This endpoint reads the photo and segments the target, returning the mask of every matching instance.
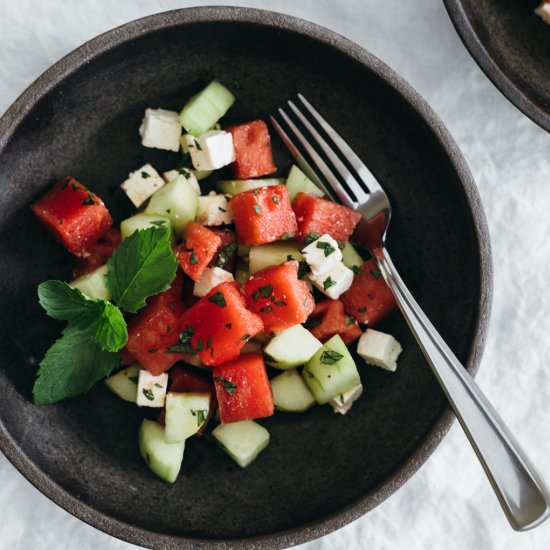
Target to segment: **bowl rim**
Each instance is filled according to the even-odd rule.
[[[400,94],[431,131],[436,140],[445,152],[463,187],[467,206],[471,212],[479,260],[480,286],[479,290],[480,300],[475,326],[472,352],[466,367],[469,373],[475,377],[483,353],[490,314],[493,279],[491,249],[487,223],[479,194],[467,164],[457,145],[439,118],[423,98],[406,82],[383,62],[352,41],[324,27],[296,17],[265,10],[227,6],[209,6],[178,9],[150,15],[127,23],[106,32],[81,45],[50,67],[22,93],[0,119],[0,152],[4,149],[16,129],[37,101],[65,78],[94,58],[131,40],[162,29],[190,24],[216,22],[234,22],[254,24],[294,32],[335,49],[360,63]],[[262,549],[286,548],[318,538],[338,529],[367,513],[395,492],[414,474],[433,452],[448,431],[454,419],[450,408],[447,404],[440,416],[416,448],[395,471],[367,494],[334,513],[305,524],[279,531],[246,538],[225,540],[181,537],[157,532],[121,521],[98,511],[64,489],[53,479],[39,469],[23,452],[0,420],[0,449],[21,474],[52,501],[77,518],[110,535],[131,543],[152,548],[229,548],[236,547]]]
[[[462,0],[443,0],[445,6],[452,23],[467,50],[484,73],[499,91],[519,110],[543,129],[550,133],[550,110],[530,97],[526,91],[514,79],[513,75],[509,76],[495,60],[486,48],[484,42],[476,32],[472,23],[468,17],[464,8]]]

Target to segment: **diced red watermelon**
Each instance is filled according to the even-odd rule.
[[[195,281],[199,280],[221,245],[221,239],[216,233],[200,224],[192,221],[188,223],[185,230],[184,243],[182,243],[175,248],[175,252],[178,260],[183,270],[189,277]]]
[[[98,240],[112,225],[113,221],[102,200],[73,178],[67,177],[60,181],[40,199],[30,207],[34,213],[45,227],[54,237],[58,241],[76,256],[85,256],[91,248]]]
[[[247,246],[262,244],[293,237],[297,231],[296,219],[290,203],[288,191],[284,185],[275,185],[261,188],[237,194],[231,198],[231,202],[238,239],[240,243]]]
[[[298,226],[298,238],[304,242],[310,235],[313,240],[324,234],[328,234],[336,240],[345,244],[353,232],[354,228],[362,217],[360,213],[344,206],[306,193],[300,192],[295,197],[292,204],[295,213]]]
[[[219,408],[221,424],[267,417],[273,415],[274,407],[272,392],[262,355],[258,353],[245,353],[235,360],[213,368],[213,377]]]
[[[212,290],[184,313],[180,321],[180,337],[181,345],[196,352],[204,363],[209,366],[221,364],[236,358],[247,341],[263,329],[263,324],[261,318],[246,309],[244,296],[240,292],[236,283],[221,283]]]
[[[182,301],[183,276],[178,272],[170,289],[147,300],[147,305],[136,314],[128,323],[128,340],[126,346],[127,352],[145,369],[156,375],[163,373],[175,363],[184,357],[175,346],[179,343],[179,323],[185,308]]]
[[[344,305],[346,312],[354,317],[361,323],[365,323],[372,327],[389,315],[392,311],[396,309],[396,303],[394,297],[373,260],[369,260],[360,266],[361,274],[355,274],[352,286],[340,298]]]
[[[315,307],[314,300],[305,282],[298,279],[298,262],[290,261],[277,266],[270,267],[252,275],[248,281],[244,284],[242,290],[245,295],[247,307],[261,318],[264,324],[264,331],[277,333],[286,328],[305,322]]]
[[[267,125],[263,120],[256,120],[234,126],[228,128],[232,135],[235,152],[235,160],[232,167],[235,178],[244,179],[253,178],[273,173],[276,169],[273,160],[270,137]]]
[[[107,263],[107,262],[121,242],[121,234],[119,229],[111,227],[88,251],[89,255],[77,257],[73,269],[73,278],[79,277],[89,273]]]
[[[233,230],[221,228],[210,228],[210,230],[216,234],[221,239],[221,243],[212,260],[209,265],[212,267],[216,266],[224,269],[228,271],[232,271],[236,262],[237,252],[237,244],[235,232]]]
[[[314,336],[324,343],[338,333],[345,344],[349,345],[361,336],[362,332],[355,318],[345,314],[343,303],[339,300],[326,299],[317,303],[313,312],[307,321],[306,326]]]

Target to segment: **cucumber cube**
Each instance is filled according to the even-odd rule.
[[[218,121],[228,110],[234,102],[235,98],[229,90],[217,81],[215,79],[205,88],[189,100],[183,108],[179,115],[179,120],[183,127],[190,133],[197,136],[207,131],[215,125]]]
[[[249,252],[249,268],[251,273],[255,273],[271,266],[279,265],[285,262],[293,259],[299,262],[303,261],[304,257],[300,250],[300,245],[291,241],[285,241],[281,242],[276,242],[262,245],[252,246]]]
[[[250,276],[250,272],[247,263],[239,258],[237,265],[235,275],[235,281],[242,285],[247,281]]]
[[[233,195],[263,187],[284,184],[285,182],[284,178],[267,178],[265,179],[232,180],[222,180],[217,183],[218,188],[223,194]]]
[[[185,442],[170,444],[165,442],[165,430],[156,422],[144,419],[139,430],[139,443],[140,453],[151,471],[165,481],[170,483],[174,483],[180,471],[185,447]]]
[[[355,363],[346,346],[339,335],[335,335],[330,339],[317,351],[304,368],[302,375],[307,385],[319,404],[324,404],[336,397],[347,392],[361,383]]]
[[[287,412],[304,412],[316,403],[315,399],[302,377],[294,368],[286,371],[270,380],[273,395],[274,405],[277,410]]]
[[[206,420],[208,416],[210,405],[210,393],[175,393],[169,392],[166,396],[165,409],[166,407],[165,424],[165,439],[166,443],[179,443],[197,433]]]
[[[251,420],[242,421],[220,425],[213,430],[212,434],[224,450],[243,468],[249,465],[269,443],[269,432],[263,427]]]
[[[122,399],[129,402],[136,403],[137,399],[137,392],[140,367],[136,365],[128,367],[109,377],[104,382],[108,389],[110,390]]]
[[[353,270],[354,267],[358,268],[362,265],[364,261],[358,252],[352,244],[348,241],[345,245],[342,251],[342,260],[345,266]]]
[[[301,325],[296,325],[284,330],[272,338],[265,348],[266,362],[271,366],[283,370],[306,364],[322,346],[322,343]]]
[[[154,215],[140,213],[122,221],[120,225],[121,235],[123,239],[128,237],[138,230],[144,229],[161,225],[170,229],[172,235],[172,227],[171,220],[165,216],[156,214]]]
[[[201,190],[196,175],[192,170],[182,168],[178,170],[174,169],[169,171],[163,172],[162,177],[166,183],[169,183],[175,179],[180,175],[183,175],[188,181],[191,186],[197,193],[199,195],[201,194]]]
[[[150,215],[159,215],[166,216],[171,220],[174,231],[177,237],[181,237],[185,228],[190,221],[194,221],[197,209],[198,201],[198,195],[184,175],[180,175],[153,194],[144,213]]]
[[[91,272],[75,279],[70,284],[70,286],[78,289],[89,298],[94,300],[99,299],[107,301],[111,300],[111,294],[106,285],[105,277],[108,271],[107,265],[106,264],[97,268]]]
[[[324,192],[316,185],[294,164],[291,169],[286,182],[286,186],[289,193],[291,202],[292,202],[295,196],[300,192],[308,193],[317,197],[324,197]]]
[[[241,243],[238,243],[237,254],[240,257],[248,257],[251,247],[251,246],[242,245]]]

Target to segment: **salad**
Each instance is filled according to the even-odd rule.
[[[53,280],[38,285],[39,302],[49,315],[68,324],[41,361],[33,391],[35,404],[44,405],[84,393],[100,380],[118,397],[140,407],[158,410],[154,420],[143,419],[138,436],[140,452],[149,468],[166,482],[175,482],[181,467],[186,440],[213,427],[210,434],[239,465],[246,468],[269,443],[269,432],[257,420],[273,415],[275,410],[287,413],[303,413],[315,405],[328,405],[344,416],[363,392],[359,370],[348,347],[356,342],[358,355],[368,364],[394,372],[401,347],[393,337],[372,328],[396,308],[393,296],[372,259],[364,260],[349,241],[361,214],[324,198],[322,191],[295,165],[285,178],[276,177],[268,127],[262,119],[222,128],[219,123],[236,99],[232,93],[216,80],[188,101],[180,113],[154,108],[147,109],[139,130],[143,146],[174,152],[174,169],[160,174],[149,163],[132,172],[120,188],[138,211],[116,227],[103,200],[72,176],[63,178],[31,207],[42,224],[75,258],[72,282]],[[216,191],[202,193],[205,177],[216,181]]]

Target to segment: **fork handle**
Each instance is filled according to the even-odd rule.
[[[461,364],[423,312],[406,287],[385,249],[379,250],[374,257],[384,278],[392,291],[403,314],[477,455],[485,471],[511,526],[516,530],[521,531],[535,527],[550,517],[550,491],[544,481],[471,376]]]

